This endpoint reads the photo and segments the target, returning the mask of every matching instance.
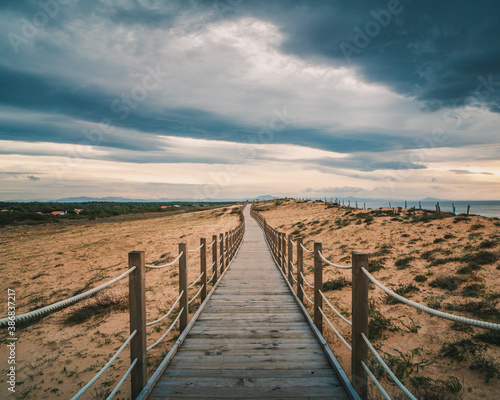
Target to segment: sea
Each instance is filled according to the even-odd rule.
[[[440,209],[444,212],[453,212],[453,205],[455,208],[455,214],[466,214],[468,206],[470,206],[470,214],[478,215],[491,218],[500,218],[500,201],[465,201],[431,200],[422,200],[420,203],[422,209],[432,210],[436,210],[436,203],[439,202]],[[355,206],[358,201],[358,208],[363,208],[366,202],[366,208],[372,208],[389,207],[389,202],[392,207],[405,207],[405,201],[399,200],[372,200],[365,201],[361,199],[350,199],[351,206]],[[414,207],[419,208],[419,201],[407,201],[407,207],[410,208]],[[339,199],[340,203],[348,204],[348,200],[343,200]]]

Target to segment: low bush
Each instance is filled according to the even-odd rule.
[[[459,278],[452,276],[442,276],[444,277],[439,277],[429,283],[430,287],[437,287],[443,289],[452,291],[457,289],[460,283],[461,282]]]
[[[335,290],[340,290],[345,287],[347,286],[351,286],[352,284],[350,281],[346,280],[346,278],[342,276],[335,279],[331,279],[323,283],[323,292],[325,292]]]

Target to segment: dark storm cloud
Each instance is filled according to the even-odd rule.
[[[329,62],[339,65],[348,65],[357,67],[362,75],[370,81],[383,83],[399,93],[422,100],[428,109],[479,103],[496,112],[500,112],[500,49],[498,42],[500,35],[500,3],[493,0],[467,1],[445,0],[437,2],[402,0],[377,1],[365,0],[353,2],[349,0],[323,1],[292,0],[275,2],[254,1],[241,3],[238,15],[245,13],[276,23],[285,35],[283,50],[300,56]]]

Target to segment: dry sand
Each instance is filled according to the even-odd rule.
[[[97,223],[93,222],[29,227],[7,227],[0,229],[1,276],[0,287],[4,300],[0,302],[0,317],[7,314],[7,288],[15,289],[17,314],[21,314],[72,296],[76,291],[93,288],[119,275],[128,269],[128,251],[139,250],[146,251],[146,262],[160,264],[174,259],[178,253],[178,242],[186,242],[189,249],[198,248],[202,236],[210,243],[212,235],[234,229],[240,222],[236,206],[205,211],[154,218],[132,220],[128,218]],[[47,399],[71,397],[99,371],[129,335],[128,310],[128,278],[103,291],[99,298],[106,300],[107,295],[118,301],[118,309],[92,317],[88,321],[72,325],[64,321],[68,316],[88,304],[95,304],[96,298],[84,301],[48,316],[35,324],[15,332],[18,338],[16,359],[17,377],[16,398]],[[156,319],[167,311],[178,296],[177,264],[171,267],[159,270],[147,269],[146,282],[147,322]],[[82,399],[102,398],[112,390],[129,365],[129,351],[125,350],[113,366]],[[15,398],[7,390],[6,375],[8,366],[5,333],[3,328],[0,340],[0,398]],[[161,361],[162,355],[170,348],[178,334],[178,330],[174,330],[165,341],[148,355],[149,376]],[[194,281],[199,274],[199,252],[188,254],[188,282]],[[148,328],[148,346],[160,338],[172,320],[167,318],[161,325]],[[117,398],[129,398],[130,383],[126,382]],[[196,286],[190,290],[190,297],[199,290]]]
[[[446,304],[461,304],[483,300],[492,308],[483,312],[493,314],[490,320],[499,324],[498,299],[500,295],[500,222],[496,219],[473,216],[459,221],[453,216],[421,222],[403,218],[408,214],[375,216],[370,223],[365,222],[367,210],[356,210],[345,207],[329,206],[322,202],[300,202],[288,200],[277,205],[272,202],[260,203],[258,207],[270,226],[288,234],[304,237],[305,246],[312,251],[314,241],[322,242],[324,257],[337,264],[350,264],[352,251],[363,251],[373,254],[369,259],[381,262],[383,268],[373,273],[374,277],[393,290],[400,285],[414,284],[418,290],[404,295],[421,304],[439,306],[441,310],[471,318],[479,319],[475,313],[446,310]],[[383,317],[390,319],[392,328],[383,331],[382,339],[372,341],[377,348],[394,356],[399,360],[404,382],[415,392],[409,377],[429,377],[435,381],[429,381],[423,386],[445,387],[444,381],[451,383],[457,378],[463,390],[446,398],[483,399],[498,399],[500,390],[499,375],[492,377],[489,384],[485,382],[484,373],[468,369],[476,356],[466,351],[462,352],[465,359],[460,361],[443,355],[440,351],[444,344],[470,338],[476,334],[488,331],[474,327],[468,332],[457,331],[452,322],[418,312],[414,308],[401,304],[386,304],[384,291],[371,286],[369,295],[372,309],[378,309]],[[469,263],[456,261],[431,266],[432,260],[476,254],[480,251],[487,251],[496,260],[483,265],[477,270],[463,275],[455,272]],[[324,334],[346,372],[350,370],[350,355],[347,349],[325,323]],[[351,309],[351,287],[347,286],[340,290],[325,292],[331,303],[350,316]],[[459,277],[458,288],[454,290],[446,290],[428,285],[437,277]],[[323,282],[344,276],[347,281],[351,281],[351,271],[325,266]],[[476,349],[476,355],[498,362],[500,354],[499,347],[490,344],[486,350]],[[331,312],[327,312],[334,324],[350,342],[350,328]],[[466,285],[480,284],[478,297],[464,297],[463,292]],[[313,282],[311,255],[307,255],[304,262],[304,269],[309,282]],[[399,269],[395,262],[409,256],[407,268]],[[384,384],[390,393],[401,393],[385,379]],[[424,282],[418,282],[414,279],[418,275],[423,275],[428,279]],[[471,339],[474,344],[483,345],[479,340]],[[371,388],[374,398],[378,390]],[[417,217],[423,215],[422,211],[417,210]]]

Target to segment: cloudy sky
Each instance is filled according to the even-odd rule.
[[[235,198],[268,194],[276,196],[386,198],[415,200],[430,196],[451,199],[500,199],[500,5],[498,1],[324,0],[80,0],[1,0],[0,11],[0,199],[54,199],[71,196],[154,198]]]

